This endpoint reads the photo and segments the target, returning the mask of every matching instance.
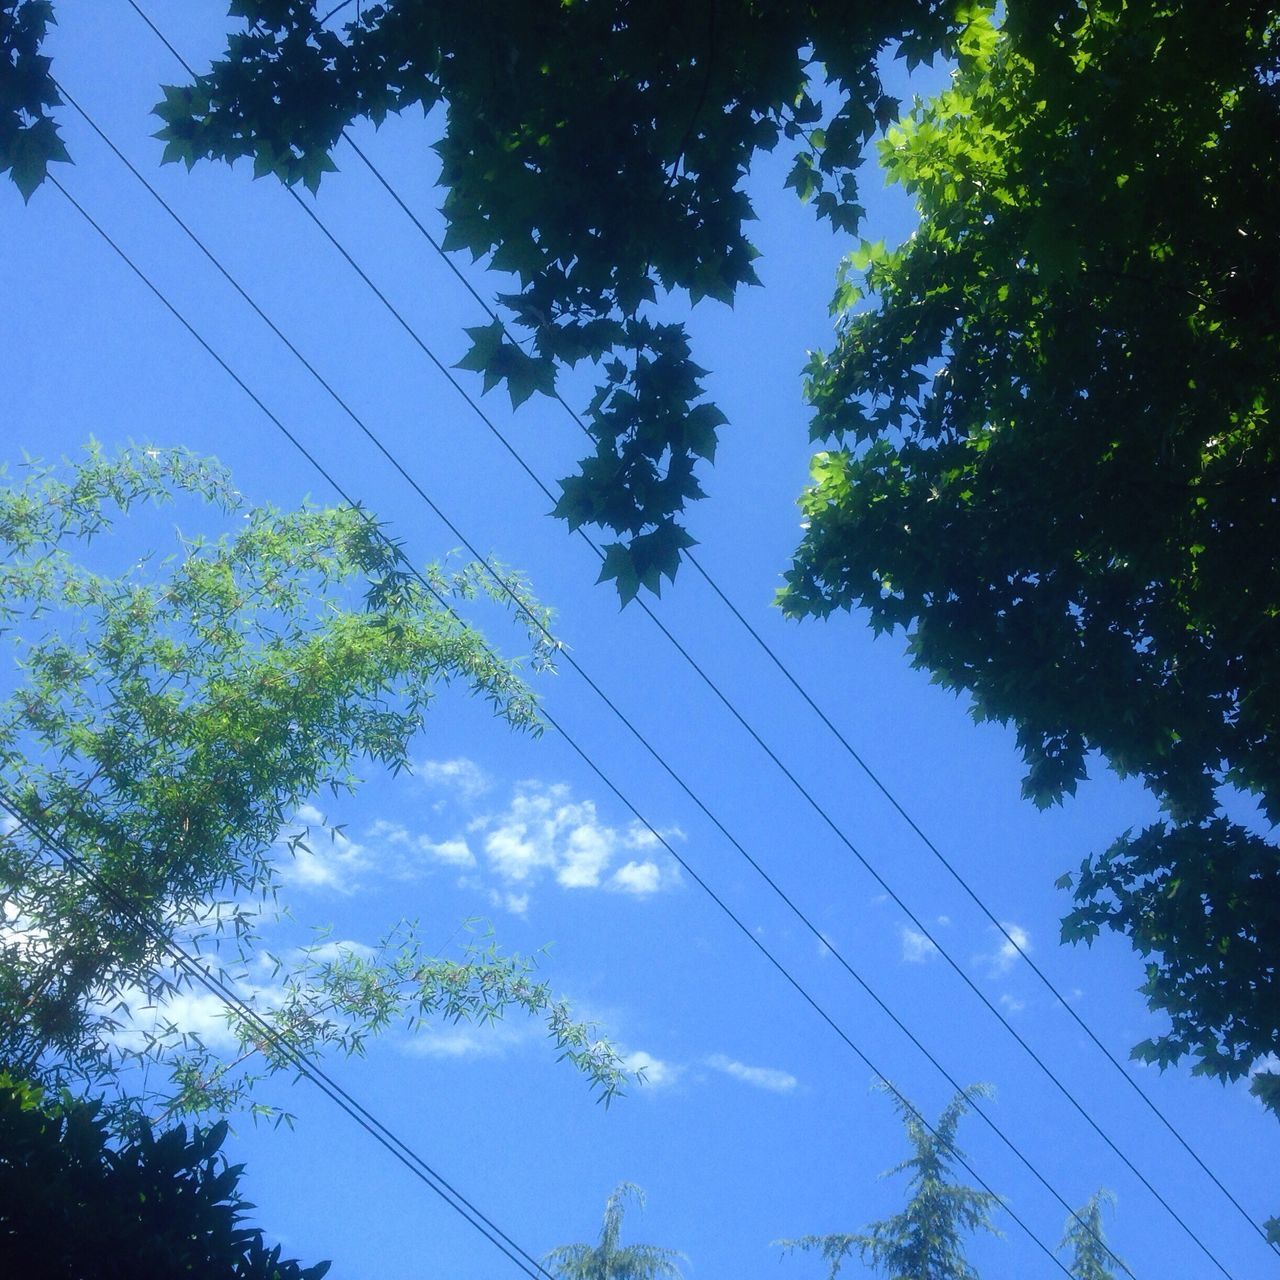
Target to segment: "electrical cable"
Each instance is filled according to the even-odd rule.
[[[807,789],[765,742],[658,617],[643,599],[638,599],[637,604],[702,679],[826,824],[919,930],[933,945],[992,1015],[996,1017],[1019,1045],[1037,1064],[1058,1090],[1130,1171],[1225,1276],[1230,1274],[1221,1262],[1143,1173],[1109,1136],[1040,1056],[1004,1016],[959,964],[949,950],[936,940],[926,924],[918,917],[858,849]],[[333,235],[314,211],[289,187],[287,192],[397,320],[441,374],[445,377],[547,497],[554,499],[550,492],[492,421],[476,404],[450,371],[421,338]],[[565,659],[587,682],[606,705],[656,761],[719,828],[729,839],[733,839],[725,829],[633,724],[583,670],[572,655],[566,654]],[[353,415],[351,415],[359,428],[384,457],[464,543],[489,570],[498,584],[507,589],[500,575],[495,573],[485,560],[440,511],[404,467],[369,428]],[[863,982],[843,956],[822,934],[777,884],[737,841],[732,843],[774,892],[857,981]],[[220,269],[223,270],[166,203],[165,207],[193,240]],[[582,528],[576,531],[601,560],[605,555]],[[973,1109],[991,1124],[990,1118],[984,1115],[982,1108],[975,1103]],[[234,287],[262,314],[239,286],[232,281]],[[1066,1200],[1058,1196],[1070,1214],[1075,1212]],[[321,384],[332,394],[332,390],[324,380],[316,375]],[[278,329],[267,319],[268,325],[284,340]],[[141,179],[140,174],[129,164],[130,169]],[[297,350],[288,343],[296,356]]]
[[[975,982],[951,952],[864,855],[822,805],[761,736],[643,599],[637,596],[638,606],[837,838],[921,934],[1076,1111],[1202,1251],[1227,1276],[1225,1267],[1139,1168],[1097,1122],[1065,1083]],[[291,187],[286,191],[379,299],[439,371],[545,495],[554,502],[554,496],[501,431],[336,238],[311,207]],[[566,658],[650,755],[706,813],[705,807],[636,727],[586,674],[570,654]],[[750,856],[734,842],[760,876],[847,969],[842,956]],[[362,423],[356,424],[389,463],[434,510],[439,511],[400,462],[370,429]],[[603,562],[605,554],[581,527],[573,530]]]
[[[957,867],[939,848],[860,752],[854,746],[706,568],[691,548],[682,549],[681,556],[687,561],[874,786],[981,913],[1011,947],[1056,1002],[1136,1094],[1153,1115],[1247,1223],[1272,1249],[1280,1248],[1195,1149],[1027,951],[1020,946],[1006,924],[1000,920]],[[342,138],[490,319],[497,322],[508,341],[516,341],[493,306],[484,298],[372,160],[344,128]],[[577,411],[555,390],[554,398],[589,440],[595,439]],[[554,495],[538,480],[545,494],[554,501]],[[925,930],[924,936],[936,946],[937,942]]]
[[[739,930],[802,998],[810,1005],[846,1045],[914,1118],[930,1133],[942,1140],[968,1174],[989,1194],[996,1194],[951,1143],[945,1142],[928,1121],[826,1011],[759,939],[754,933],[711,888],[710,886],[644,816],[636,806],[587,754],[577,742],[551,714],[544,710],[542,714],[547,722],[566,742],[588,767],[669,854],[703,890]],[[314,457],[296,437],[204,338],[118,244],[66,189],[55,176],[50,175],[49,180],[63,195],[108,245],[193,338],[231,378],[282,434],[353,509],[362,512],[371,530],[390,547],[395,548],[364,509],[351,498],[337,481]],[[1001,1140],[1068,1211],[1071,1216],[1086,1230],[1115,1258],[1110,1249],[1059,1193],[1055,1191],[1028,1159],[974,1102],[974,1109]],[[1053,1252],[1031,1229],[1024,1220],[1005,1204],[1005,1211],[1041,1251],[1065,1274],[1071,1274]],[[917,1044],[933,1064],[957,1089],[962,1088],[918,1041],[912,1041]],[[527,607],[490,566],[486,566],[519,607],[527,611]],[[468,548],[481,564],[486,563],[454,526],[450,525],[451,530]],[[907,1035],[912,1035],[884,1004],[880,1005]],[[409,570],[431,591],[431,584],[411,565]],[[1117,1257],[1116,1262],[1132,1277],[1134,1273]],[[715,822],[715,818],[703,806],[703,810]],[[735,847],[746,854],[735,841]],[[441,519],[449,522],[441,513]]]
[[[412,1148],[321,1069],[309,1055],[289,1044],[254,1008],[243,1001],[232,988],[202,966],[156,922],[147,915],[145,908],[114,888],[73,850],[24,812],[18,802],[0,784],[0,808],[33,833],[44,848],[55,850],[67,865],[80,872],[136,926],[159,943],[181,970],[196,980],[271,1044],[300,1073],[351,1117],[421,1181],[534,1280],[554,1280],[542,1265],[509,1237]]]
[[[925,937],[936,947],[962,980],[1139,1181],[1225,1275],[1230,1273],[1149,1180],[1099,1125],[1050,1068],[854,845],[826,811],[743,717],[720,689],[642,600],[637,603],[837,837],[873,877]],[[368,439],[439,516],[447,519],[374,433],[344,404],[329,385],[288,341],[171,208],[68,94],[67,99],[233,286],[320,383],[336,399]],[[547,497],[555,501],[548,488],[309,206],[290,187],[289,194]],[[714,818],[658,753],[570,656],[566,657],[641,744],[714,822]],[[735,846],[770,887],[827,947],[818,930],[735,840]],[[132,0],[128,2],[190,74],[194,71]],[[600,559],[604,555],[582,529],[577,531]],[[855,979],[861,981],[836,950],[831,950]],[[504,589],[508,589],[498,573],[492,576]]]

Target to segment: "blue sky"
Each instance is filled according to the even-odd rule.
[[[821,1276],[817,1258],[779,1258],[778,1237],[858,1228],[900,1206],[900,1186],[876,1177],[905,1154],[900,1124],[865,1068],[765,962],[557,735],[515,737],[458,694],[443,693],[408,778],[376,775],[353,797],[315,799],[316,815],[347,833],[283,870],[296,926],[276,926],[282,948],[313,923],[365,944],[403,915],[445,944],[465,917],[486,917],[507,949],[546,952],[540,972],[647,1070],[648,1082],[605,1111],[531,1024],[390,1035],[362,1061],[331,1063],[332,1072],[532,1253],[595,1235],[606,1195],[624,1177],[648,1190],[648,1210],[628,1218],[627,1236],[681,1249],[691,1276]],[[574,656],[956,1078],[994,1084],[993,1119],[1073,1204],[1105,1185],[1119,1196],[1111,1239],[1138,1277],[1184,1280],[1214,1274],[1211,1265],[936,955],[636,608],[620,612],[588,549],[545,514],[548,503],[273,181],[252,182],[247,167],[161,168],[149,106],[182,73],[123,0],[60,0],[54,72],[394,451],[475,545],[528,572]],[[874,641],[860,617],[786,625],[769,604],[799,530],[795,504],[810,452],[799,375],[807,349],[828,343],[833,269],[845,246],[782,190],[782,157],[752,176],[763,284],[728,310],[707,301],[692,313],[696,357],[732,423],[691,524],[703,563],[1117,1056],[1159,1028],[1137,993],[1142,964],[1121,940],[1104,939],[1089,952],[1056,946],[1057,920],[1068,904],[1052,881],[1121,831],[1155,815],[1149,796],[1101,771],[1069,805],[1043,814],[1019,799],[1020,767],[1009,731],[971,723],[964,705],[907,666],[901,636]],[[72,454],[88,439],[179,444],[220,457],[251,498],[284,506],[333,495],[53,189],[42,189],[27,208],[11,188],[0,190],[5,459]],[[655,608],[866,856],[1236,1277],[1264,1274],[1265,1249],[950,880],[690,570]],[[333,1258],[335,1276],[501,1277],[514,1269],[321,1098],[279,1082],[268,1094],[300,1117],[294,1134],[240,1125],[232,1147],[263,1225],[301,1259]],[[69,109],[62,124],[77,164],[58,175],[275,411],[426,562],[455,542]],[[931,1118],[951,1090],[569,669],[539,683],[551,713],[840,1024]],[[447,364],[459,359],[482,313],[350,153],[339,154],[317,209]],[[1280,1133],[1245,1090],[1132,1066],[1145,1089],[1258,1220],[1280,1209],[1273,1186]],[[406,117],[358,137],[412,207],[436,229],[432,121]],[[974,1166],[1046,1242],[1057,1244],[1065,1214],[975,1116],[960,1131]],[[496,393],[483,406],[546,482],[569,473],[582,441],[556,404],[534,400],[513,416]],[[152,0],[147,10],[197,67],[220,50],[221,7]],[[984,1276],[1059,1275],[1004,1214],[1005,1239],[975,1241],[971,1256]],[[868,237],[892,240],[909,231],[909,209],[867,169]],[[469,276],[484,294],[500,286],[474,267]]]

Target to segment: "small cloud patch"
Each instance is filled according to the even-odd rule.
[[[904,925],[900,927],[901,957],[904,962],[918,964],[922,964],[936,955],[938,950],[935,944],[924,934]]]
[[[786,1071],[769,1067],[752,1066],[733,1060],[722,1054],[716,1054],[706,1059],[706,1066],[754,1087],[777,1093],[788,1093],[794,1090],[798,1083],[797,1078]]]

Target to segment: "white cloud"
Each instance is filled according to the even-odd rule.
[[[419,836],[415,843],[415,849],[435,860],[454,866],[474,866],[476,860],[466,840],[462,838],[455,838],[438,842],[434,842],[424,836]]]
[[[377,819],[367,828],[365,833],[366,839],[375,840],[386,844],[403,846],[409,844],[412,838],[407,829],[403,824],[382,819]]]
[[[176,990],[171,988],[152,995],[138,987],[127,987],[110,996],[110,1008],[101,1005],[100,1011],[109,1014],[118,1023],[110,1038],[141,1048],[152,1035],[166,1036],[176,1034],[193,1037],[210,1050],[223,1053],[237,1050],[241,1044],[228,1017],[228,1005],[219,995],[200,984],[193,982]],[[285,995],[283,986],[277,983],[255,984],[242,979],[235,984],[235,995],[252,1009],[264,1013],[278,1006]]]
[[[470,759],[460,757],[444,761],[428,760],[420,762],[414,770],[426,783],[454,790],[464,801],[472,801],[492,788],[492,779],[480,766]]]
[[[489,889],[488,894],[490,903],[495,907],[504,909],[510,913],[519,916],[523,916],[527,914],[531,896],[527,893],[518,893]]]
[[[986,958],[992,975],[1006,974],[1014,965],[1020,953],[1027,953],[1032,949],[1028,930],[1012,922],[1002,922],[1003,935],[1001,944],[995,952]]]
[[[27,961],[43,956],[51,950],[48,931],[34,923],[13,900],[4,900],[0,905],[0,947],[15,950],[20,959]]]
[[[1026,1007],[1026,1002],[1008,993],[1002,993],[999,998],[999,1002],[1011,1015],[1015,1015],[1023,1011]]]
[[[212,992],[205,990],[190,989],[171,994],[156,1003],[154,1007],[157,1025],[162,1026],[171,1023],[182,1033],[195,1036],[207,1048],[219,1051],[235,1050],[240,1044],[228,1021],[226,1003]],[[141,1028],[146,1021],[142,1010],[136,1010],[133,1021],[135,1028]]]
[[[733,1060],[722,1054],[716,1054],[706,1059],[707,1066],[753,1086],[774,1092],[787,1093],[793,1090],[798,1082],[796,1077],[782,1070],[774,1068],[749,1066]]]
[[[682,1068],[674,1064],[659,1059],[644,1051],[636,1051],[626,1055],[623,1059],[623,1066],[630,1073],[643,1073],[643,1085],[652,1088],[660,1088],[672,1086],[682,1073]]]
[[[510,885],[530,886],[544,875],[551,875],[563,889],[605,888],[644,897],[678,883],[678,872],[655,859],[629,860],[610,874],[613,863],[624,850],[650,850],[660,843],[655,835],[636,822],[621,830],[602,822],[591,800],[574,801],[565,784],[549,785],[533,780],[518,784],[506,811],[473,825],[473,829],[484,829],[483,850],[491,870]]]
[[[900,927],[901,953],[903,961],[910,963],[924,963],[937,953],[937,947],[926,935],[904,925]]]
[[[470,867],[475,865],[475,857],[466,839],[460,836],[438,841],[425,834],[414,834],[402,823],[378,819],[367,828],[364,838],[381,846],[378,866],[401,879],[411,879],[421,872],[424,861],[437,862],[456,867]]]
[[[537,1036],[539,1029],[536,1024],[514,1024],[506,1022],[494,1022],[483,1026],[469,1024],[421,1025],[414,1035],[399,1042],[400,1049],[409,1056],[451,1059],[470,1057],[499,1057],[523,1042],[531,1041]]]
[[[324,815],[312,805],[305,804],[299,808],[295,825],[280,838],[283,855],[280,860],[281,880],[306,888],[334,890],[343,893],[353,892],[359,885],[361,874],[370,868],[371,860],[365,847],[350,840],[342,831],[329,826]]]
[[[320,964],[330,963],[352,956],[364,960],[372,960],[377,953],[374,947],[354,940],[329,940],[323,943],[304,948],[297,948],[292,955],[294,959],[300,961],[308,960]],[[269,959],[263,955],[262,960]]]
[[[606,884],[605,888],[638,896],[646,896],[663,890],[679,882],[680,876],[678,867],[674,865],[664,866],[652,860],[641,862],[631,860],[619,867]]]
[[[565,888],[597,887],[612,855],[616,834],[611,828],[600,826],[596,820],[594,806],[587,802],[579,806],[570,806],[561,811],[560,819],[575,823],[569,831],[562,862],[556,873],[557,881]]]

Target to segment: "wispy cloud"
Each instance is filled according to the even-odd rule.
[[[393,857],[379,857],[379,863],[397,878],[412,878],[430,864],[438,863],[454,867],[471,867],[475,865],[475,857],[465,837],[460,835],[438,841],[423,833],[413,833],[402,823],[378,819],[366,830],[365,839],[394,853]]]
[[[206,990],[191,989],[170,994],[151,1007],[156,1025],[162,1027],[171,1024],[184,1034],[194,1036],[209,1049],[226,1052],[238,1048],[239,1042],[228,1021],[228,1005],[215,994]],[[134,1013],[133,1024],[136,1029],[147,1025],[147,1011],[139,1010]]]
[[[925,962],[937,954],[937,946],[925,935],[903,924],[900,928],[901,957],[904,962],[919,964]]]
[[[623,1056],[623,1066],[628,1072],[643,1075],[643,1086],[659,1089],[673,1085],[683,1073],[683,1068],[667,1061],[659,1059],[644,1051],[636,1051]]]
[[[532,1023],[525,1024],[502,1021],[479,1026],[468,1024],[421,1024],[414,1035],[399,1041],[400,1050],[409,1056],[439,1059],[457,1059],[473,1057],[500,1057],[525,1043],[540,1039],[541,1028]]]
[[[1000,944],[994,952],[978,959],[985,961],[992,976],[997,976],[1007,973],[1012,969],[1021,953],[1029,953],[1031,949],[1031,941],[1029,932],[1018,924],[1010,922],[1002,922],[1003,933]]]
[[[799,1082],[796,1077],[785,1071],[776,1068],[752,1066],[733,1060],[722,1054],[709,1056],[705,1061],[707,1066],[740,1081],[755,1087],[778,1093],[790,1093]]]
[[[371,860],[365,847],[356,843],[326,821],[325,815],[312,805],[306,803],[298,809],[296,822],[281,838],[280,876],[283,881],[308,889],[327,889],[342,893],[353,893],[359,886],[362,874],[371,868]]]
[[[473,801],[490,790],[493,785],[492,779],[475,761],[462,757],[445,760],[425,760],[418,763],[414,771],[426,783],[453,791],[466,801]]]

